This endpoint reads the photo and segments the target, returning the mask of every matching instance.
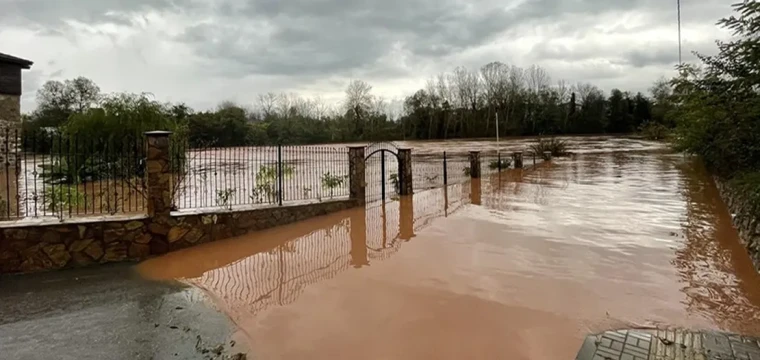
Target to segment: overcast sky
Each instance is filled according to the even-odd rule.
[[[251,104],[261,92],[291,92],[338,101],[350,78],[370,82],[375,94],[391,99],[404,97],[423,87],[426,79],[461,65],[474,69],[494,60],[521,66],[540,65],[556,80],[592,82],[604,89],[646,91],[659,76],[671,76],[677,60],[676,0],[204,0],[0,0],[0,51],[34,61],[33,69],[24,73],[22,109],[25,113],[35,108],[35,92],[43,82],[83,76],[93,79],[104,91],[151,92],[161,101],[183,101],[197,109],[209,108],[225,100]],[[715,53],[714,39],[728,37],[727,33],[714,25],[718,18],[731,14],[729,0],[684,0],[682,5],[684,60],[694,60],[689,51]]]

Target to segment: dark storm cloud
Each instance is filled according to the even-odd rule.
[[[47,29],[54,29],[61,26],[63,20],[71,19],[87,23],[96,23],[108,20],[113,21],[119,18],[105,15],[110,12],[135,12],[147,9],[169,9],[175,6],[171,0],[4,0],[0,14],[0,23],[7,24],[15,24],[27,26],[32,25]]]
[[[180,34],[163,40],[180,42],[188,47],[197,57],[186,62],[196,62],[202,74],[236,78],[263,74],[308,79],[326,78],[335,75],[350,77],[369,75],[378,78],[420,76],[417,67],[440,62],[447,58],[498,40],[517,39],[537,25],[548,30],[544,35],[572,36],[580,40],[589,34],[602,32],[595,27],[602,16],[637,12],[645,19],[646,26],[621,24],[604,34],[626,33],[675,24],[675,2],[659,0],[524,0],[517,5],[501,0],[149,0],[10,0],[0,15],[0,22],[23,24],[49,36],[65,33],[64,20],[71,19],[86,23],[106,23],[130,24],[140,11],[152,10],[187,16],[188,24],[180,24]],[[576,61],[604,57],[617,64],[638,67],[669,64],[674,54],[666,49],[651,51],[647,49],[615,49],[616,56],[609,55],[610,49],[595,45],[571,48],[539,43],[528,56],[537,59],[557,59]],[[730,12],[729,5],[719,0],[692,0],[683,4],[684,24],[714,24],[717,18]],[[505,47],[502,58],[481,59],[482,64],[512,56]],[[399,65],[392,60],[403,58]]]
[[[420,1],[410,2],[395,0],[371,2],[361,1],[280,1],[258,0],[239,6],[229,3],[216,9],[221,9],[229,23],[214,22],[189,28],[177,39],[194,47],[200,55],[211,63],[218,62],[234,67],[230,72],[314,75],[338,71],[354,71],[384,65],[377,62],[394,49],[408,55],[426,58],[444,56],[488,42],[507,26],[508,14],[497,6],[473,6],[455,1]]]

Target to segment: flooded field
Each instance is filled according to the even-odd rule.
[[[671,326],[717,329],[760,335],[760,276],[755,272],[711,180],[698,161],[663,150],[659,145],[631,139],[579,138],[570,143],[574,156],[542,164],[530,171],[512,170],[447,187],[419,192],[412,197],[335,214],[176,252],[139,264],[139,273],[150,279],[179,279],[204,291],[236,325],[236,342],[248,345],[250,357],[268,359],[573,359],[585,334],[613,328]],[[416,153],[435,153],[441,149],[434,143],[413,144]],[[463,150],[475,146],[461,142]]]

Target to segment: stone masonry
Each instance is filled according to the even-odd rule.
[[[241,211],[221,211],[183,215],[172,214],[169,159],[169,132],[151,132],[146,134],[147,152],[148,213],[144,215],[118,218],[96,219],[75,219],[64,222],[20,222],[0,224],[0,273],[32,272],[122,261],[137,261],[153,256],[203,243],[242,235],[251,231],[261,230],[347,209],[364,203],[364,149],[354,148],[350,149],[350,195],[348,200],[337,200],[288,206],[277,206]]]
[[[263,208],[255,210],[172,216],[165,222],[157,222],[146,216],[110,221],[86,221],[25,226],[17,225],[2,228],[0,232],[0,273],[28,272],[85,266],[94,264],[125,261],[137,261],[153,256],[203,243],[241,235],[251,231],[261,230],[343,210],[355,206],[356,202],[352,200],[338,200],[293,206]]]
[[[413,195],[413,185],[412,162],[412,158],[411,149],[399,149],[398,152],[400,174],[401,178],[401,182],[400,195]]]
[[[470,178],[477,179],[481,177],[481,169],[480,152],[476,151],[470,151],[468,156],[470,165]]]
[[[361,205],[365,204],[366,173],[365,146],[349,147],[349,198],[354,199]]]
[[[512,155],[513,160],[514,168],[523,168],[523,153],[521,152],[514,152]]]
[[[741,194],[737,192],[729,186],[716,178],[715,182],[721,197],[724,201],[732,215],[732,221],[739,234],[740,239],[746,248],[751,259],[756,269],[760,272],[760,216],[754,213],[750,204],[747,200],[746,194]]]

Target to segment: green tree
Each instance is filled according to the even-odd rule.
[[[702,63],[701,69],[689,64],[680,68],[680,76],[672,81],[674,102],[678,104],[674,112],[677,125],[677,144],[681,149],[701,155],[708,166],[722,176],[731,177],[744,173],[760,170],[760,97],[757,90],[760,85],[760,46],[758,38],[760,27],[760,4],[756,1],[745,1],[732,6],[737,14],[720,20],[718,24],[732,31],[735,38],[727,42],[718,41],[718,54],[713,56],[697,55]]]

